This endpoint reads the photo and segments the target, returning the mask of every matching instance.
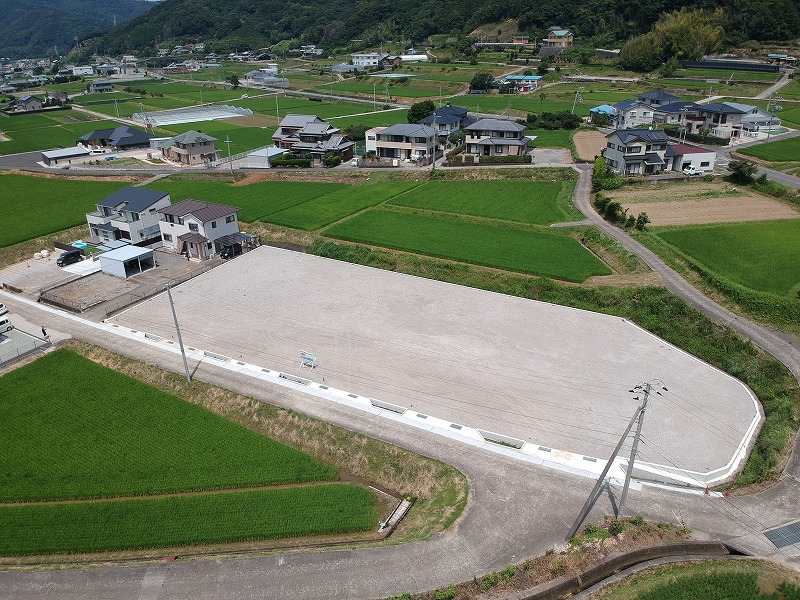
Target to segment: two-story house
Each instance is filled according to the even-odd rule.
[[[413,160],[427,159],[434,155],[437,144],[437,133],[435,129],[421,124],[398,124],[383,128],[374,128],[366,132],[375,135],[375,151],[379,158]]]
[[[655,91],[645,92],[637,96],[637,101],[644,104],[654,107],[672,103],[680,101],[680,98],[661,90],[653,90]]]
[[[379,67],[380,63],[387,55],[387,53],[379,53],[374,52],[370,53],[355,53],[351,54],[352,64],[361,68]]]
[[[613,105],[613,111],[611,117],[611,126],[617,129],[627,129],[634,128],[641,125],[647,125],[653,123],[654,117],[654,112],[652,107],[646,104],[633,100],[624,100]]]
[[[170,194],[166,192],[128,186],[122,188],[98,202],[96,211],[86,214],[91,235],[106,241],[122,239],[128,240],[133,244],[158,238],[160,234],[159,224],[161,217],[159,210],[171,206]]]
[[[780,124],[780,120],[776,115],[754,106],[729,102],[701,105],[700,114],[704,120],[703,127],[708,128],[709,134],[717,137],[734,139],[744,135],[757,133],[762,128],[767,128]]]
[[[190,258],[199,259],[211,258],[222,249],[223,239],[231,239],[239,233],[239,224],[237,215],[241,208],[190,199],[159,209],[164,218],[159,222],[161,236],[165,247]]]
[[[571,31],[560,26],[551,26],[548,30],[547,36],[542,39],[542,47],[567,48],[572,47],[574,40],[574,36]]]
[[[653,107],[653,123],[665,126],[677,126],[683,128],[689,133],[697,133],[704,122],[704,118],[700,116],[701,106],[693,102],[685,101],[681,101]]]
[[[162,156],[170,161],[185,165],[192,165],[208,163],[220,159],[220,154],[215,145],[216,138],[191,130],[172,138],[162,146]]]
[[[324,121],[315,115],[291,114],[287,114],[280,123],[278,128],[272,136],[273,143],[278,148],[291,149],[294,144],[300,141],[297,135],[307,124],[314,123],[324,123]]]
[[[42,103],[40,99],[34,96],[30,95],[26,95],[19,98],[15,103],[15,111],[36,111],[42,109]]]
[[[273,141],[277,148],[288,149],[296,156],[300,158],[311,158],[315,164],[320,164],[326,155],[335,155],[346,161],[353,157],[355,142],[350,141],[345,135],[341,134],[340,129],[320,119],[314,115],[287,115],[283,120],[273,136]]]
[[[524,135],[525,126],[515,122],[488,118],[484,118],[470,125],[465,128],[466,137],[465,141],[466,145],[465,154],[480,156],[512,156],[523,155],[528,152],[528,142],[533,141]]]
[[[467,109],[449,104],[436,109],[418,122],[423,125],[434,127],[441,137],[446,137],[453,133],[474,123],[475,119],[469,118]]]
[[[616,130],[607,136],[607,146],[603,149],[602,154],[607,165],[621,175],[646,175],[659,173],[666,168],[665,157],[669,143],[667,135],[662,130],[630,129]]]

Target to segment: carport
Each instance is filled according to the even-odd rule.
[[[69,160],[73,158],[83,158],[90,155],[90,151],[78,146],[46,151],[42,151],[42,161],[45,165],[50,166],[56,165],[60,161]]]
[[[154,253],[152,249],[129,245],[101,254],[99,257],[100,264],[103,272],[122,278],[127,278],[140,273],[155,266]]]

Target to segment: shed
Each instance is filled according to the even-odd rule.
[[[63,161],[75,158],[83,158],[90,155],[89,151],[82,147],[76,146],[72,147],[46,151],[42,151],[42,160],[46,166],[50,166],[58,164],[59,161]]]
[[[252,152],[247,155],[247,168],[270,168],[270,163],[272,159],[277,158],[290,151],[287,149],[272,147],[268,147]]]
[[[99,256],[102,272],[110,274],[125,279],[129,277],[140,273],[155,266],[154,250],[131,245],[127,245],[117,249],[104,253]]]

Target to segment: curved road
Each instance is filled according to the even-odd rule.
[[[523,463],[377,417],[349,410],[291,390],[275,388],[203,362],[197,365],[196,377],[408,448],[458,467],[470,480],[470,502],[460,522],[446,533],[435,535],[428,541],[371,549],[317,551],[221,560],[183,561],[103,568],[23,572],[0,572],[0,599],[137,598],[141,600],[173,598],[209,599],[284,598],[324,599],[337,598],[381,598],[406,592],[421,592],[472,578],[535,555],[561,543],[594,481]],[[631,492],[628,501],[629,513],[674,523],[682,518],[700,538],[720,539],[755,555],[769,556],[800,565],[800,548],[775,549],[761,532],[800,519],[796,498],[800,496],[797,450],[781,482],[758,494],[727,499],[647,486]],[[729,325],[778,357],[797,375],[800,371],[797,340],[746,321],[706,298],[648,250],[619,229],[603,221],[589,205],[590,167],[582,165],[574,202],[598,227],[639,254],[651,268],[660,273],[669,289],[716,321]],[[60,331],[176,372],[183,370],[179,357],[97,329],[87,322],[19,301],[16,297],[0,292],[11,311],[53,332]],[[612,512],[620,490],[614,486],[597,501],[590,520]]]

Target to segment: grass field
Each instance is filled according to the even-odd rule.
[[[720,276],[750,289],[785,296],[800,284],[800,222],[796,220],[744,223],[721,225],[683,227],[665,230],[655,230],[656,235]]]
[[[171,177],[146,187],[169,192],[174,202],[190,198],[232,205],[242,208],[239,217],[242,221],[250,222],[346,187],[344,184],[271,181],[235,186],[223,181],[201,178],[189,179]]]
[[[797,586],[800,580],[796,573],[771,561],[707,561],[652,567],[626,577],[588,596],[588,600],[694,600],[700,598],[711,600],[795,600],[800,590],[795,589],[794,595],[784,594],[785,586]]]
[[[570,202],[575,183],[571,181],[548,182],[544,181],[431,181],[391,200],[390,204],[412,208],[419,208],[450,213],[485,217],[533,224],[548,225],[555,222],[577,220],[583,217],[572,206]]]
[[[93,130],[117,127],[119,123],[105,120],[89,121],[84,121],[73,123],[64,123],[55,119],[69,114],[68,112],[56,112],[50,116],[34,115],[4,119],[0,119],[0,131],[4,131],[9,140],[0,142],[0,154],[4,155],[31,151],[74,146],[79,137]]]
[[[761,144],[739,150],[741,154],[758,158],[772,162],[795,161],[800,161],[800,137],[795,137],[762,144]]]
[[[0,440],[3,480],[0,497],[5,502],[140,495],[195,490],[218,489],[337,479],[336,470],[303,454],[142,383],[98,365],[67,350],[59,350],[0,378],[0,416],[7,430]]]
[[[85,213],[95,209],[95,203],[127,184],[120,182],[76,181],[72,180],[54,179],[12,174],[1,174],[0,179],[3,193],[0,197],[0,206],[6,215],[4,223],[0,230],[0,247],[8,246],[44,235],[57,232],[86,222]]]
[[[524,135],[529,136],[533,135],[537,136],[533,143],[535,147],[549,147],[566,148],[568,149],[572,147],[572,138],[576,131],[562,130],[554,130],[537,129],[533,130],[526,130]]]
[[[302,229],[308,231],[314,231],[366,208],[372,207],[416,187],[418,183],[408,182],[396,182],[368,185],[350,186],[302,203],[272,214],[264,216],[262,220],[280,225]]]
[[[323,485],[189,496],[75,503],[15,506],[9,505],[0,506],[0,555],[20,555],[108,551],[177,546],[365,531],[377,525],[374,495],[364,488],[341,484]]]
[[[334,226],[324,232],[324,236],[388,247],[508,270],[541,275],[569,281],[581,282],[591,275],[610,274],[610,270],[575,240],[567,236],[524,229],[512,228],[398,211],[377,209],[369,211]]]

